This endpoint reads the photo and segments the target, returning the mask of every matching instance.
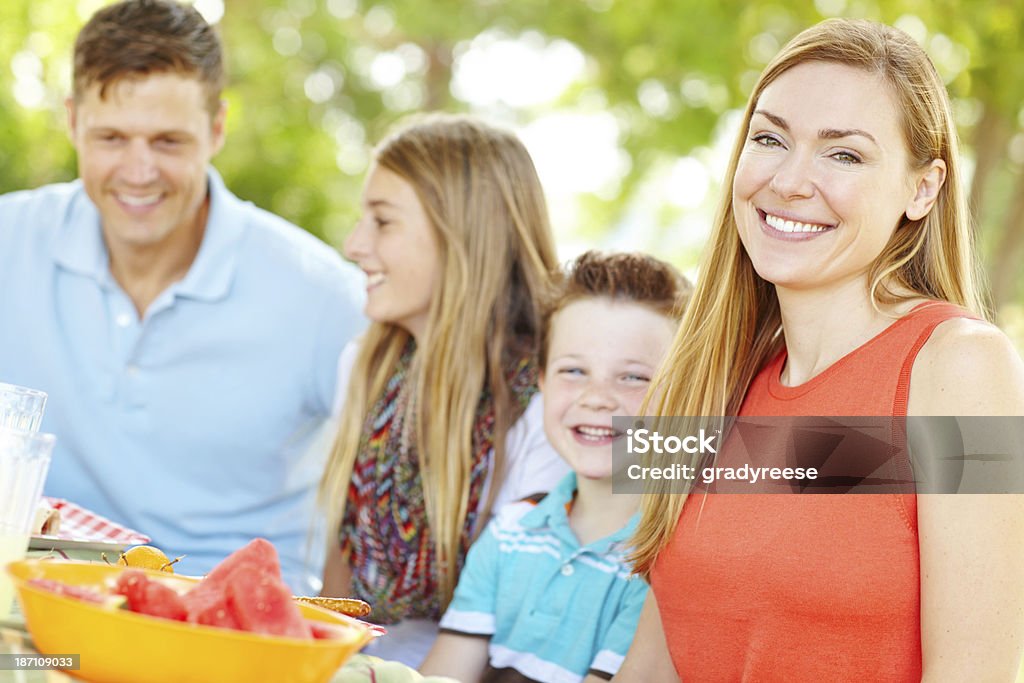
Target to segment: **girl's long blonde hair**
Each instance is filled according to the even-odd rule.
[[[428,519],[436,549],[442,609],[449,602],[457,580],[459,548],[467,513],[473,456],[472,435],[482,393],[489,390],[494,406],[492,497],[502,482],[506,433],[520,414],[506,380],[507,362],[516,355],[536,354],[539,347],[539,303],[558,267],[542,186],[527,150],[513,134],[462,116],[433,115],[416,119],[382,142],[375,153],[375,164],[402,177],[414,188],[435,232],[441,255],[442,280],[432,299],[424,339],[420,339],[406,380],[409,399],[407,418],[416,442]],[[320,503],[327,511],[330,529],[336,532],[347,501],[347,491],[369,409],[382,393],[410,336],[401,326],[374,322],[363,337],[348,387],[339,431],[320,488]]]
[[[869,272],[869,293],[875,306],[894,303],[906,297],[901,292],[952,302],[984,317],[988,311],[980,293],[980,277],[974,249],[974,236],[964,197],[957,138],[946,88],[924,51],[905,33],[885,25],[862,20],[829,19],[807,29],[790,41],[763,71],[749,99],[729,163],[710,242],[704,254],[696,290],[662,370],[652,384],[647,411],[660,416],[736,416],[751,380],[767,361],[782,348],[781,319],[775,287],[758,276],[742,246],[732,208],[732,185],[753,112],[763,90],[791,67],[810,61],[839,63],[878,74],[887,85],[901,115],[901,124],[912,166],[922,168],[936,158],[946,163],[946,179],[929,214],[918,220],[903,219]],[[675,482],[672,491],[652,490],[643,497],[640,523],[634,537],[634,571],[647,577],[658,554],[672,536],[687,497]]]

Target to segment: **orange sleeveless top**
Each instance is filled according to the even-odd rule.
[[[921,674],[919,554],[915,495],[911,494],[790,495],[786,494],[693,494],[684,507],[676,532],[656,561],[650,578],[672,660],[681,680],[706,682],[769,681],[920,681]],[[784,350],[758,374],[747,393],[740,414],[747,416],[906,416],[911,371],[916,356],[937,325],[954,317],[974,317],[950,303],[926,302],[801,386],[787,388],[778,381],[787,355]]]

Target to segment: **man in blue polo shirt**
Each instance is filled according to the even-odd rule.
[[[72,140],[78,154],[79,181],[0,196],[0,379],[49,392],[44,429],[59,436],[45,493],[70,500],[147,534],[171,556],[184,554],[182,573],[201,573],[255,536],[264,536],[277,545],[286,579],[296,591],[309,589],[304,580],[321,572],[306,563],[306,545],[323,453],[312,446],[331,409],[339,350],[363,327],[360,276],[331,249],[293,225],[233,196],[209,164],[224,142],[223,68],[220,39],[195,9],[166,0],[129,0],[99,10],[79,33],[74,53],[74,92],[67,104]]]

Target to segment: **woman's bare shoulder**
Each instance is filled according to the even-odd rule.
[[[1024,415],[1024,363],[1020,354],[1006,334],[989,322],[964,318],[956,318],[941,323],[922,348],[913,367],[908,413],[922,415]]]

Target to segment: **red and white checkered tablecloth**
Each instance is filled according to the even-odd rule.
[[[147,544],[151,539],[143,534],[121,525],[67,500],[57,498],[45,497],[52,507],[59,511],[61,520],[57,537],[64,540],[113,543],[124,545]]]

